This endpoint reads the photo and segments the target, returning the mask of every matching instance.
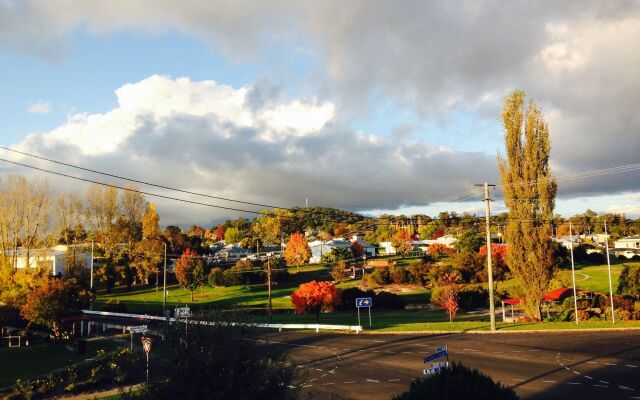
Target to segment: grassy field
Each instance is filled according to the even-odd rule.
[[[190,292],[183,289],[176,285],[168,287],[167,303],[169,308],[188,305],[194,310],[215,308],[224,309],[265,309],[267,305],[267,286],[263,284],[244,286],[222,287],[213,288],[206,286],[194,292],[194,299],[192,303]],[[109,300],[125,302],[128,312],[155,314],[161,312],[162,302],[162,289],[155,291],[155,287],[140,287],[128,292],[123,289],[119,289],[110,294],[99,293],[96,303],[96,309],[100,309]],[[307,266],[301,268],[299,272],[292,270],[290,279],[272,287],[272,301],[274,309],[293,310],[289,295],[302,283],[314,280],[331,280],[330,271],[322,266]],[[429,290],[424,288],[404,288],[399,294],[408,303],[427,303]],[[357,286],[361,280],[353,280],[336,285],[341,289]]]
[[[591,290],[604,293],[609,293],[608,267],[606,263],[602,265],[584,266],[580,265],[576,265],[576,284],[577,288]],[[628,262],[620,264],[611,264],[611,273],[614,293],[616,291],[619,277],[623,268],[623,264],[630,265],[640,265],[638,262]],[[561,270],[561,274],[568,280],[571,281],[571,269],[566,269]]]
[[[17,379],[30,379],[50,372],[68,365],[93,356],[100,350],[112,350],[118,347],[118,343],[112,340],[95,340],[87,342],[87,353],[82,355],[77,354],[77,352],[69,349],[63,345],[50,343],[18,348],[6,348],[0,349],[0,387],[5,387],[14,384]]]

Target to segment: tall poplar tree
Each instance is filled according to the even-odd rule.
[[[540,307],[543,296],[548,289],[555,265],[551,240],[553,212],[557,190],[557,183],[551,172],[549,165],[550,145],[548,127],[538,106],[532,101],[526,102],[525,92],[517,89],[506,98],[502,115],[504,125],[506,156],[498,155],[498,163],[503,185],[505,201],[509,214],[505,236],[508,247],[506,261],[516,279],[524,301],[524,308],[529,316],[541,319]]]

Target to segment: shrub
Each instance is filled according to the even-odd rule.
[[[121,302],[122,301],[111,299],[109,299],[102,307],[102,311],[111,312],[127,313],[127,308],[126,304]]]
[[[224,275],[223,270],[219,267],[214,267],[216,268],[212,268],[208,276],[208,282],[211,287],[215,287],[224,286]]]
[[[500,384],[495,382],[489,377],[474,369],[470,369],[459,363],[453,363],[450,368],[444,369],[440,372],[428,377],[415,379],[411,384],[409,391],[394,397],[395,400],[434,399],[479,400],[517,400],[519,399],[513,390],[505,387]]]
[[[340,290],[341,303],[336,307],[340,310],[353,310],[355,307],[355,301],[357,298],[368,297],[375,298],[375,291],[371,290],[364,291],[355,287]]]
[[[489,305],[489,295],[488,290],[484,289],[481,285],[467,285],[462,287],[458,294],[458,299],[459,305],[462,310],[469,310],[486,307]]]
[[[636,297],[640,295],[640,266],[635,266],[623,265],[623,269],[619,278],[617,292],[619,294],[636,296]]]
[[[429,275],[432,264],[426,261],[417,261],[409,265],[407,269],[409,276],[410,282],[416,284],[423,286],[427,286],[429,282]]]
[[[406,303],[401,297],[396,294],[389,292],[385,291],[381,291],[375,295],[373,300],[375,308],[390,309],[404,309]]]
[[[405,268],[401,267],[394,267],[389,270],[390,279],[393,283],[398,284],[405,284],[411,282],[410,273]]]
[[[331,273],[333,280],[337,282],[341,282],[347,280],[350,276],[349,272],[346,270],[347,266],[345,261],[343,260],[339,260],[333,267]]]

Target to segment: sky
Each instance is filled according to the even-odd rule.
[[[482,194],[473,184],[484,182],[500,183],[495,158],[503,148],[503,131],[500,121],[503,98],[518,87],[539,104],[549,125],[552,145],[551,167],[560,182],[556,212],[568,216],[590,209],[599,212],[623,212],[632,217],[640,216],[640,182],[638,168],[577,179],[575,174],[640,163],[640,3],[636,1],[571,1],[559,2],[489,1],[321,1],[139,1],[0,0],[0,145],[97,170],[209,195],[283,207],[321,205],[368,213],[436,214],[444,210],[483,213]],[[249,214],[149,197],[156,203],[164,224],[205,224]],[[0,157],[85,178],[122,185],[126,182],[51,164],[0,150]],[[57,191],[85,191],[85,184],[0,162],[0,173],[45,176]],[[255,210],[259,207],[144,187],[148,192],[245,210]],[[494,212],[505,211],[497,189]]]

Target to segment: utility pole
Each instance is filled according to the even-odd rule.
[[[615,315],[613,295],[612,282],[611,271],[610,256],[608,244],[608,236],[607,223],[605,219],[604,223],[605,243],[607,260],[608,268],[608,273],[610,293],[610,297],[612,318],[612,323],[615,324]]]
[[[485,217],[486,223],[486,235],[487,257],[488,278],[490,311],[490,316],[491,332],[496,330],[495,314],[494,295],[493,281],[492,260],[491,234],[490,231],[490,206],[489,187],[495,187],[495,185],[486,182],[483,184],[478,184],[474,186],[484,186]]]
[[[269,321],[271,324],[272,320],[272,301],[271,280],[271,276],[272,272],[270,263],[270,259],[271,258],[267,257],[267,267],[266,271],[267,275],[268,295],[268,309]]]
[[[575,275],[575,268],[573,252],[573,238],[572,227],[572,223],[570,220],[569,224],[570,234],[570,251],[572,270],[573,289],[574,299],[574,304],[575,320],[576,324],[579,324],[578,312],[577,303],[577,295]]]
[[[90,271],[90,289],[93,293],[94,279],[94,243],[92,240],[91,245],[91,250]],[[93,310],[93,300],[90,305],[90,310]]]

